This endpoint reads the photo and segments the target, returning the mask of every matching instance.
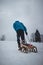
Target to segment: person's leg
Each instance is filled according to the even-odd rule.
[[[21,30],[21,35],[22,43],[25,43],[25,39],[24,32],[25,31]]]
[[[17,34],[17,38],[18,48],[20,48],[20,31],[18,29]]]

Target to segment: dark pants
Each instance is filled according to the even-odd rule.
[[[41,42],[41,38],[39,37],[35,37],[35,41],[37,42]]]
[[[24,32],[23,30],[18,30],[17,33],[17,37],[18,47],[20,47],[20,38],[21,36],[21,40],[24,41],[25,41]]]

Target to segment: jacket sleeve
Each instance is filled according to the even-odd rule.
[[[25,34],[27,31],[27,30],[23,23],[21,23],[24,28]]]

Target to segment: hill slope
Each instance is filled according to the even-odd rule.
[[[6,41],[2,42],[0,40],[0,65],[43,65],[43,43],[39,43],[31,42],[33,44],[36,46],[37,46],[38,50],[38,53],[28,53],[28,54],[20,52],[19,50],[18,52],[17,43],[15,42],[10,42]]]

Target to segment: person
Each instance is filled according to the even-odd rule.
[[[41,39],[39,31],[36,29],[35,36],[35,41],[37,42],[41,42]]]
[[[25,31],[26,35],[28,34],[27,31],[26,26],[25,28],[24,24],[19,21],[15,21],[13,24],[13,28],[14,28],[17,34],[17,40],[19,51],[21,49],[20,44],[20,36],[23,43],[24,41],[25,43],[25,37],[24,33]]]

